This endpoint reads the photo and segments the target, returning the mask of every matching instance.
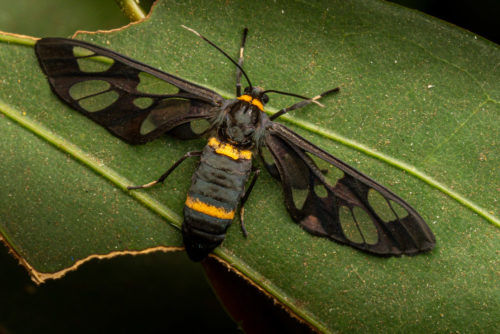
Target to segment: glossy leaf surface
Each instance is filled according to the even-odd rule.
[[[197,1],[192,3],[160,2],[149,20],[109,34],[82,35],[78,38],[99,44],[230,97],[234,90],[234,67],[209,46],[180,27],[181,23],[201,32],[236,57],[242,27],[250,27],[245,66],[255,85],[312,96],[340,84],[342,93],[324,101],[325,108],[313,106],[291,115],[294,130],[329,152],[379,181],[416,207],[436,235],[436,249],[429,254],[415,257],[380,259],[308,234],[291,221],[284,206],[279,183],[264,172],[249,200],[245,213],[249,238],[244,239],[236,224],[230,229],[223,247],[216,253],[319,329],[334,331],[429,331],[451,330],[488,331],[498,318],[499,302],[497,284],[499,221],[499,73],[500,52],[497,46],[474,35],[415,12],[377,2],[262,2],[218,4]],[[0,120],[2,163],[0,205],[0,229],[4,238],[36,271],[48,273],[60,271],[93,254],[105,254],[117,250],[141,250],[158,246],[180,246],[180,216],[195,161],[182,165],[165,186],[138,192],[139,198],[123,190],[125,185],[150,182],[187,151],[202,148],[204,141],[183,142],[166,137],[143,146],[131,146],[110,135],[107,131],[64,105],[53,96],[37,64],[32,47],[3,41],[0,45],[0,109],[4,115]],[[271,107],[279,108],[296,102],[288,97],[272,96]],[[390,166],[401,162],[402,169]]]

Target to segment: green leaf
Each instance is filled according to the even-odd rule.
[[[78,35],[82,39],[99,44],[178,76],[217,90],[228,98],[234,91],[234,66],[210,46],[179,26],[184,24],[202,33],[236,57],[243,27],[250,28],[244,67],[255,85],[311,96],[340,84],[342,92],[321,102],[327,107],[310,106],[289,116],[287,125],[336,156],[390,187],[419,211],[435,233],[438,245],[431,253],[414,257],[377,258],[308,234],[291,221],[285,209],[279,183],[264,172],[246,205],[245,216],[249,237],[244,239],[237,224],[231,227],[223,245],[215,253],[318,329],[326,331],[362,332],[387,331],[490,331],[499,317],[498,265],[500,172],[499,47],[463,30],[415,12],[376,1],[254,2],[158,2],[148,20],[107,34]],[[203,147],[203,140],[184,142],[167,137],[143,146],[129,146],[93,122],[62,104],[52,93],[37,64],[32,48],[1,34],[0,52],[1,151],[0,231],[10,246],[38,273],[58,273],[93,255],[122,251],[182,246],[178,230],[185,196],[196,161],[185,162],[162,186],[141,191],[125,192],[125,185],[149,182],[160,175],[185,152]],[[293,97],[272,96],[271,107],[278,108],[294,103]]]
[[[110,29],[122,26],[128,23],[127,19],[113,1],[92,0],[80,1],[54,0],[45,1],[25,0],[14,1],[6,0],[0,0],[0,6],[3,10],[0,16],[0,30],[19,33],[17,34],[31,35],[35,34],[37,37],[48,36],[61,36],[73,34],[77,29],[89,31],[100,29]]]

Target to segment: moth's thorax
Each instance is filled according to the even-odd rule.
[[[247,95],[243,95],[226,110],[226,113],[221,125],[219,127],[219,136],[240,147],[245,148],[251,148],[255,145],[256,135],[261,127],[262,121],[262,113],[263,105],[258,99],[254,99]]]

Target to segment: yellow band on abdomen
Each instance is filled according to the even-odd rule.
[[[217,154],[224,155],[229,157],[235,160],[242,159],[250,160],[252,157],[252,152],[248,150],[240,150],[230,144],[226,143],[222,143],[215,138],[216,137],[211,137],[208,142],[208,145],[214,149]]]
[[[186,206],[198,212],[205,214],[209,216],[214,217],[221,219],[233,219],[235,214],[235,210],[227,211],[223,208],[217,207],[203,202],[198,199],[193,198],[188,196],[185,203]]]

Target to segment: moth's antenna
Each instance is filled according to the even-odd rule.
[[[212,42],[199,33],[193,29],[190,28],[183,25],[180,26],[189,31],[190,31],[202,39],[215,48],[231,61],[243,74],[245,77],[251,89],[253,87],[250,80],[245,72],[241,66],[234,60],[224,51]]]
[[[275,93],[283,95],[291,96],[299,98],[306,100],[310,100],[311,102],[316,104],[320,106],[320,107],[324,107],[324,105],[316,101],[319,97],[320,96],[312,98],[311,98],[293,93],[286,92],[275,90],[266,90],[261,94],[274,93]]]
[[[273,120],[292,110],[298,109],[303,107],[311,103],[315,103],[322,107],[324,106],[321,103],[317,102],[317,100],[331,93],[339,91],[339,87],[329,90],[318,95],[312,98],[308,98],[296,94],[278,91],[272,90],[267,90],[262,93],[267,93],[272,92],[281,94],[286,95],[298,97],[304,99],[304,101],[299,102],[291,106],[292,107],[285,108],[270,116],[270,119]]]

